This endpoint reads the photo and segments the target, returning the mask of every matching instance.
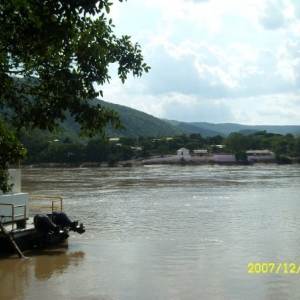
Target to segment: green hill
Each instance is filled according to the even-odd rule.
[[[219,135],[225,137],[226,135],[226,134],[213,130],[201,127],[196,126],[191,123],[187,123],[181,122],[176,125],[176,126],[181,129],[187,132],[192,133],[197,133],[201,134],[202,137],[211,137]]]
[[[126,130],[118,131],[108,128],[105,131],[109,137],[114,137],[127,136],[127,137],[150,136],[172,136],[180,134],[187,132],[161,119],[152,116],[143,112],[124,106],[110,103],[102,101],[97,99],[97,103],[106,107],[114,110],[118,112],[122,121],[126,128]]]
[[[290,133],[295,136],[299,136],[300,130],[300,125],[244,125],[232,123],[222,123],[218,124],[203,122],[181,122],[170,120],[170,124],[176,126],[189,132],[189,133],[194,132],[200,133],[204,136],[210,136],[210,134],[215,135],[227,136],[233,132],[239,132],[243,134],[247,134],[252,133],[259,131],[266,131],[269,133],[281,134],[284,135]],[[206,135],[207,131],[209,135]]]
[[[133,138],[141,136],[173,136],[182,134],[187,132],[186,131],[171,124],[170,123],[145,113],[125,106],[109,103],[98,99],[94,99],[93,104],[99,104],[104,107],[115,110],[119,115],[123,123],[126,128],[125,130],[116,130],[108,126],[105,130],[105,132],[109,138],[116,137],[133,137]],[[52,139],[59,139],[61,140],[67,137],[73,140],[78,140],[78,134],[80,130],[80,126],[76,123],[72,117],[68,116],[64,123],[61,124],[62,133],[50,135]],[[45,134],[49,136],[49,134]]]
[[[205,137],[213,137],[219,135],[225,137],[234,132],[239,132],[246,135],[258,131],[267,131],[268,133],[283,134],[292,133],[296,138],[300,133],[300,126],[292,126],[284,125],[280,126],[272,125],[243,125],[232,123],[217,124],[204,122],[182,122],[174,120],[170,120],[160,119],[140,111],[124,106],[111,103],[98,99],[94,99],[92,103],[100,105],[117,111],[126,129],[121,131],[113,129],[109,126],[104,130],[109,138],[116,137],[132,137],[134,138],[142,136],[146,137],[151,136],[170,136],[170,137],[182,134],[198,133]],[[47,132],[36,130],[32,133],[25,133],[25,135],[34,135],[35,138],[47,140],[56,139],[62,140],[68,138],[74,141],[79,140],[78,134],[80,130],[80,126],[76,123],[72,117],[68,116],[65,122],[61,124],[62,133],[51,134]],[[87,138],[81,138],[81,140],[85,140]]]

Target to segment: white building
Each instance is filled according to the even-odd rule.
[[[188,149],[184,148],[179,148],[181,149],[177,150],[177,155],[180,156],[189,156],[190,154]]]

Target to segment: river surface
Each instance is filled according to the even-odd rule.
[[[54,247],[44,251],[26,251],[26,259],[22,260],[14,256],[7,258],[0,257],[0,299],[50,299],[150,300],[253,299],[300,299],[300,206],[300,166],[255,165],[251,166],[159,166],[128,168],[109,168],[47,169],[23,168],[22,173],[22,190],[32,193],[63,196],[64,210],[71,218],[84,223],[87,231],[83,234],[72,233],[67,244]]]

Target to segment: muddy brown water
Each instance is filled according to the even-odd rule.
[[[300,166],[255,165],[251,166],[186,166],[161,166],[126,168],[111,168],[45,169],[23,168],[22,190],[35,194],[48,194],[62,196],[64,200],[64,210],[70,217],[84,223],[87,231],[82,235],[72,233],[67,243],[42,251],[26,251],[26,259],[21,260],[15,255],[8,258],[0,256],[0,299],[92,299],[113,300],[184,299],[188,300],[211,299],[298,299],[300,292],[298,267],[300,263]],[[274,263],[276,269],[272,270],[270,263]],[[280,263],[283,267],[276,272]],[[293,262],[296,272],[292,273]],[[250,274],[252,267],[255,272]]]

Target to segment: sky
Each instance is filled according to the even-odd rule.
[[[129,77],[124,85],[118,78],[116,71],[112,68],[112,80],[102,88],[105,101],[122,105],[145,112],[158,118],[188,122],[235,123],[250,125],[300,125],[300,0],[150,0],[129,0],[121,3],[115,0],[110,15],[115,25],[116,36],[127,35],[131,36],[133,42],[138,42],[141,46],[145,62],[152,68],[140,78]]]

